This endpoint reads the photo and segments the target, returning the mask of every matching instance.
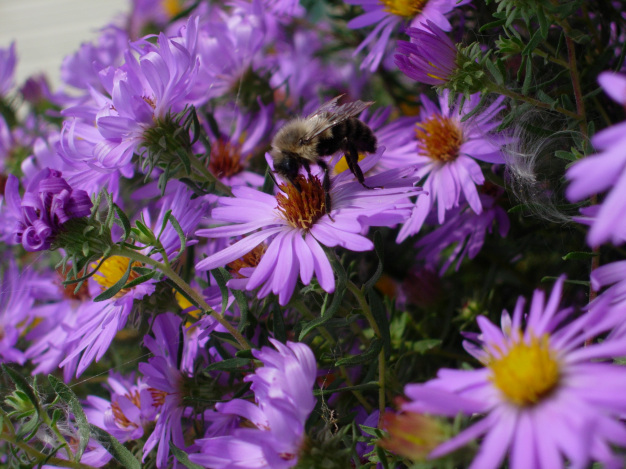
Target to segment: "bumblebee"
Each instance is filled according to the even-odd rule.
[[[338,100],[344,95],[340,95],[325,103],[307,117],[294,119],[283,126],[274,136],[270,153],[273,159],[274,169],[280,176],[300,190],[296,180],[301,168],[304,167],[310,177],[310,164],[317,164],[324,172],[322,186],[325,193],[326,213],[331,211],[329,167],[323,157],[331,155],[339,151],[343,151],[350,170],[364,187],[372,189],[364,183],[364,176],[358,164],[359,152],[375,153],[377,146],[377,139],[370,127],[355,117],[374,103],[358,101],[337,105]]]

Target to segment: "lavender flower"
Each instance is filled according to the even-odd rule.
[[[573,201],[580,201],[592,195],[608,192],[591,221],[591,226],[587,238],[588,243],[593,247],[609,241],[615,244],[622,244],[626,238],[626,206],[623,195],[626,190],[626,156],[623,149],[626,144],[626,122],[621,122],[599,132],[592,138],[592,143],[600,152],[579,161],[569,168],[565,176],[571,181],[567,191],[567,197]],[[604,71],[598,78],[600,85],[610,97],[622,105],[626,105],[626,76]]]
[[[292,467],[297,464],[299,451],[305,436],[304,425],[316,402],[312,390],[317,370],[315,358],[310,348],[304,344],[289,342],[285,345],[275,340],[270,339],[276,350],[267,347],[253,351],[253,355],[265,365],[244,380],[252,382],[251,389],[254,393],[256,405],[246,400],[236,399],[216,405],[217,411],[222,414],[237,416],[250,422],[253,426],[241,426],[227,435],[206,438],[196,441],[201,447],[200,453],[190,455],[191,461],[210,467],[218,467],[226,469],[255,468],[269,467],[278,469]]]
[[[453,211],[452,216],[444,224],[425,236],[421,237],[417,244],[420,249],[418,257],[425,260],[428,268],[435,268],[440,264],[439,275],[443,275],[456,260],[456,270],[458,270],[464,258],[473,259],[479,252],[484,244],[486,233],[492,233],[494,223],[498,225],[500,236],[505,237],[509,230],[510,223],[505,210],[498,206],[492,197],[482,194],[480,198],[484,211],[478,215],[465,206]],[[452,250],[447,249],[454,244],[456,244]]]
[[[349,28],[356,29],[376,24],[372,31],[359,46],[355,51],[354,56],[366,47],[370,50],[361,65],[361,69],[368,69],[373,72],[377,69],[386,52],[389,39],[396,29],[407,23],[414,28],[424,28],[427,22],[431,22],[439,28],[445,31],[450,31],[452,27],[445,15],[457,7],[468,3],[472,0],[428,0],[424,1],[406,0],[344,0],[349,4],[362,6],[366,12],[347,23]]]
[[[482,418],[453,438],[437,447],[429,456],[435,458],[455,450],[473,439],[484,435],[480,450],[469,467],[487,469],[499,467],[508,452],[510,468],[515,469],[531,467],[543,468],[564,467],[564,459],[571,461],[572,467],[586,467],[592,459],[613,467],[619,459],[611,453],[611,445],[626,446],[626,428],[620,420],[626,404],[626,387],[622,367],[601,361],[626,354],[626,344],[621,340],[606,340],[600,343],[582,347],[586,341],[609,330],[624,320],[617,314],[606,311],[605,304],[570,322],[572,309],[558,309],[564,279],[560,278],[546,303],[542,291],[535,291],[529,313],[525,316],[523,298],[518,299],[512,319],[506,311],[502,314],[502,331],[484,317],[477,318],[482,334],[468,334],[479,346],[466,342],[466,349],[487,367],[475,370],[441,369],[436,378],[424,384],[406,385],[405,392],[410,401],[402,406],[403,411],[455,416],[460,412],[470,415],[483,414]],[[521,326],[526,317],[526,327]]]
[[[16,53],[15,42],[12,42],[8,48],[0,48],[0,98],[5,97],[13,87],[14,83],[14,73],[17,60]]]
[[[279,296],[280,305],[285,305],[289,301],[299,277],[305,285],[310,283],[314,272],[321,287],[328,292],[334,291],[335,282],[333,272],[322,246],[334,247],[340,246],[353,251],[365,251],[373,249],[373,243],[361,234],[365,226],[388,226],[401,222],[406,211],[397,212],[395,206],[409,195],[421,189],[412,187],[414,169],[410,168],[402,170],[393,170],[373,176],[366,182],[371,186],[382,186],[386,188],[371,190],[365,189],[353,179],[351,173],[345,172],[335,177],[330,193],[333,207],[329,215],[325,211],[325,196],[320,180],[315,176],[309,179],[298,176],[301,192],[291,185],[280,185],[283,192],[273,196],[245,187],[233,188],[234,198],[219,198],[220,205],[211,212],[212,220],[233,223],[222,227],[198,230],[195,235],[206,237],[234,237],[248,235],[234,244],[198,262],[196,268],[201,271],[221,267],[240,258],[266,240],[268,246],[261,260],[247,283],[246,290],[252,290],[260,286],[259,297],[267,296],[270,291]],[[364,173],[374,165],[382,153],[382,148],[378,154],[367,158],[360,163]]]
[[[33,319],[30,313],[33,303],[32,286],[28,284],[31,276],[28,272],[20,272],[12,259],[0,273],[1,286],[0,291],[0,362],[14,362],[22,365],[26,359],[24,353],[17,346],[18,340],[24,329]]]
[[[490,133],[501,123],[495,117],[504,107],[500,105],[505,97],[500,97],[489,106],[462,123],[463,116],[473,111],[480,101],[480,94],[474,94],[461,105],[459,100],[454,107],[449,107],[449,93],[446,89],[439,99],[439,107],[423,96],[421,100],[423,105],[420,123],[416,124],[417,146],[417,154],[409,161],[419,165],[418,174],[424,178],[424,195],[419,196],[410,219],[405,223],[398,235],[398,243],[419,231],[436,202],[439,223],[444,223],[446,211],[458,206],[464,198],[476,214],[482,213],[482,205],[476,186],[484,183],[484,177],[477,160],[492,163],[505,163],[500,147],[509,140],[506,136]]]
[[[71,219],[89,216],[93,203],[85,191],[73,189],[62,176],[60,172],[46,168],[37,174],[29,183],[23,198],[19,194],[19,180],[13,175],[9,175],[5,191],[5,198],[10,215],[15,221],[13,243],[22,244],[27,251],[40,251],[50,249],[55,239],[62,229],[64,224]]]
[[[169,441],[183,450],[186,446],[183,434],[182,423],[185,407],[182,401],[183,391],[183,376],[178,367],[178,348],[181,319],[173,314],[168,313],[157,316],[153,325],[154,338],[147,335],[144,339],[144,344],[154,355],[148,362],[139,364],[139,370],[144,376],[155,405],[159,410],[156,426],[143,447],[144,461],[152,449],[157,447],[156,464],[159,469],[167,467],[169,456]]]
[[[409,28],[405,31],[411,38],[411,42],[403,41],[398,42],[397,52],[394,56],[395,62],[399,69],[409,77],[419,82],[434,85],[445,84],[457,69],[457,50],[455,44],[448,38],[444,32],[431,22],[421,28]]]

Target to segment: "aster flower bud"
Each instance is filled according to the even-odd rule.
[[[484,90],[486,86],[486,75],[481,64],[483,59],[481,49],[474,46],[460,48],[451,41],[444,32],[430,21],[418,28],[409,28],[405,31],[411,38],[410,42],[400,40],[394,59],[399,69],[409,77],[419,82],[438,86],[460,93],[471,94]]]
[[[90,214],[93,204],[87,193],[83,190],[74,190],[61,175],[61,172],[47,168],[37,174],[29,183],[23,198],[20,198],[18,190],[19,183],[17,178],[13,175],[9,175],[5,193],[9,207],[17,221],[14,231],[13,240],[16,244],[22,244],[27,251],[40,251],[50,249],[58,236],[64,229],[67,222],[71,219],[85,217]]]

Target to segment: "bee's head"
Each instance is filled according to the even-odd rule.
[[[293,182],[298,175],[300,167],[301,166],[298,160],[298,156],[294,153],[286,151],[275,150],[271,152],[274,162],[274,168],[276,172],[290,182]]]

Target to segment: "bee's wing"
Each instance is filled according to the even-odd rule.
[[[364,110],[373,104],[373,102],[364,102],[359,100],[338,106],[337,101],[344,95],[339,95],[325,103],[313,113],[307,117],[307,120],[313,124],[312,128],[307,133],[304,138],[305,141],[309,141],[326,130],[350,118],[358,115]]]

